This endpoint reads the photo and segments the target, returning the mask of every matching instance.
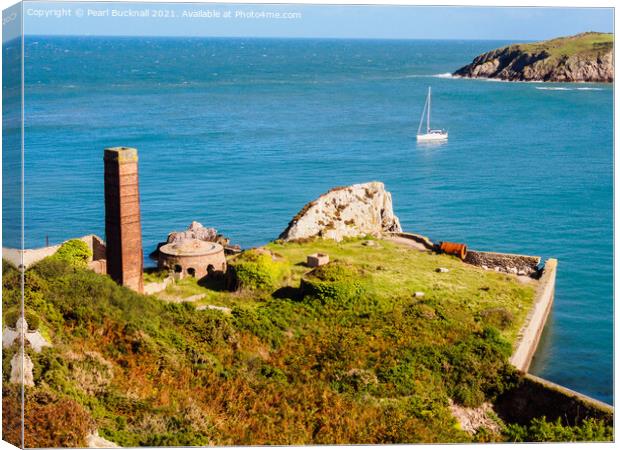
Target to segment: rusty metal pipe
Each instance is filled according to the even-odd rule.
[[[461,259],[464,260],[467,254],[467,248],[466,244],[449,242],[441,242],[440,246],[440,250],[445,253],[457,256]]]

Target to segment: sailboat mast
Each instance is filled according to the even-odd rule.
[[[427,106],[428,102],[428,97],[425,101],[425,102],[420,120],[418,129],[417,134],[420,135],[421,133]]]
[[[428,104],[427,123],[427,135],[430,131],[430,125],[431,105],[431,88],[429,85],[428,96]]]

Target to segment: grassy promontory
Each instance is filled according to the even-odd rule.
[[[351,239],[338,243],[321,239],[304,243],[271,243],[261,252],[239,254],[229,262],[246,277],[235,293],[224,290],[225,282],[184,279],[160,295],[167,299],[203,296],[194,302],[171,302],[152,296],[143,296],[115,284],[111,279],[58,258],[48,257],[27,270],[25,300],[28,314],[35,316],[53,345],[38,352],[27,350],[33,362],[35,387],[26,387],[26,447],[80,446],[87,430],[98,429],[100,435],[122,446],[460,442],[527,438],[530,429],[506,427],[504,431],[469,434],[459,428],[449,409],[450,401],[473,408],[511,387],[516,375],[507,360],[533,298],[535,286],[510,275],[486,271],[466,265],[454,257],[418,251],[384,240]],[[3,306],[8,307],[19,294],[19,273],[6,263],[3,267]],[[4,351],[4,410],[10,412],[18,387],[7,382],[15,346]],[[312,272],[303,264],[307,255],[318,251],[329,254],[332,262]],[[19,430],[11,414],[3,414],[4,439],[17,443]],[[589,437],[611,432],[595,423]],[[448,268],[449,272],[435,272],[438,267]],[[299,289],[306,282],[315,288]],[[544,421],[532,430],[545,429]],[[223,309],[197,308],[210,305]]]
[[[613,57],[614,35],[610,33],[587,32],[567,37],[562,37],[540,42],[521,44],[515,44],[493,50],[478,56],[469,64],[457,70],[454,75],[458,76],[476,78],[494,78],[513,81],[547,81],[570,82],[612,82],[614,78]]]

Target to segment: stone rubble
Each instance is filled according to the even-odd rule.
[[[483,403],[480,407],[474,408],[468,408],[457,404],[450,400],[449,407],[452,414],[459,423],[462,429],[465,431],[473,434],[481,428],[484,428],[494,433],[498,433],[501,431],[500,426],[491,416],[493,413],[493,409],[491,403],[487,402]]]
[[[23,362],[20,353],[22,352],[16,352],[11,359],[11,373],[9,382],[15,384],[22,384],[25,386],[34,386],[34,381],[33,370],[34,366],[32,361],[28,355],[24,353]]]
[[[86,436],[86,441],[88,448],[121,448],[120,446],[100,436],[99,435],[98,430],[96,430],[90,434]]]

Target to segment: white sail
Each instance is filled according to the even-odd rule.
[[[420,135],[422,130],[422,127],[426,113],[429,98],[428,95],[425,101],[422,113],[419,124],[419,126],[417,131],[417,135]],[[428,128],[428,124],[427,127]],[[428,133],[428,129],[427,130]]]
[[[444,130],[435,130],[431,129],[430,119],[431,113],[431,87],[428,88],[428,94],[424,106],[417,133],[416,138],[419,141],[431,141],[446,140],[448,137],[448,133]],[[422,124],[423,126],[425,115],[426,117],[426,133],[422,133]]]

